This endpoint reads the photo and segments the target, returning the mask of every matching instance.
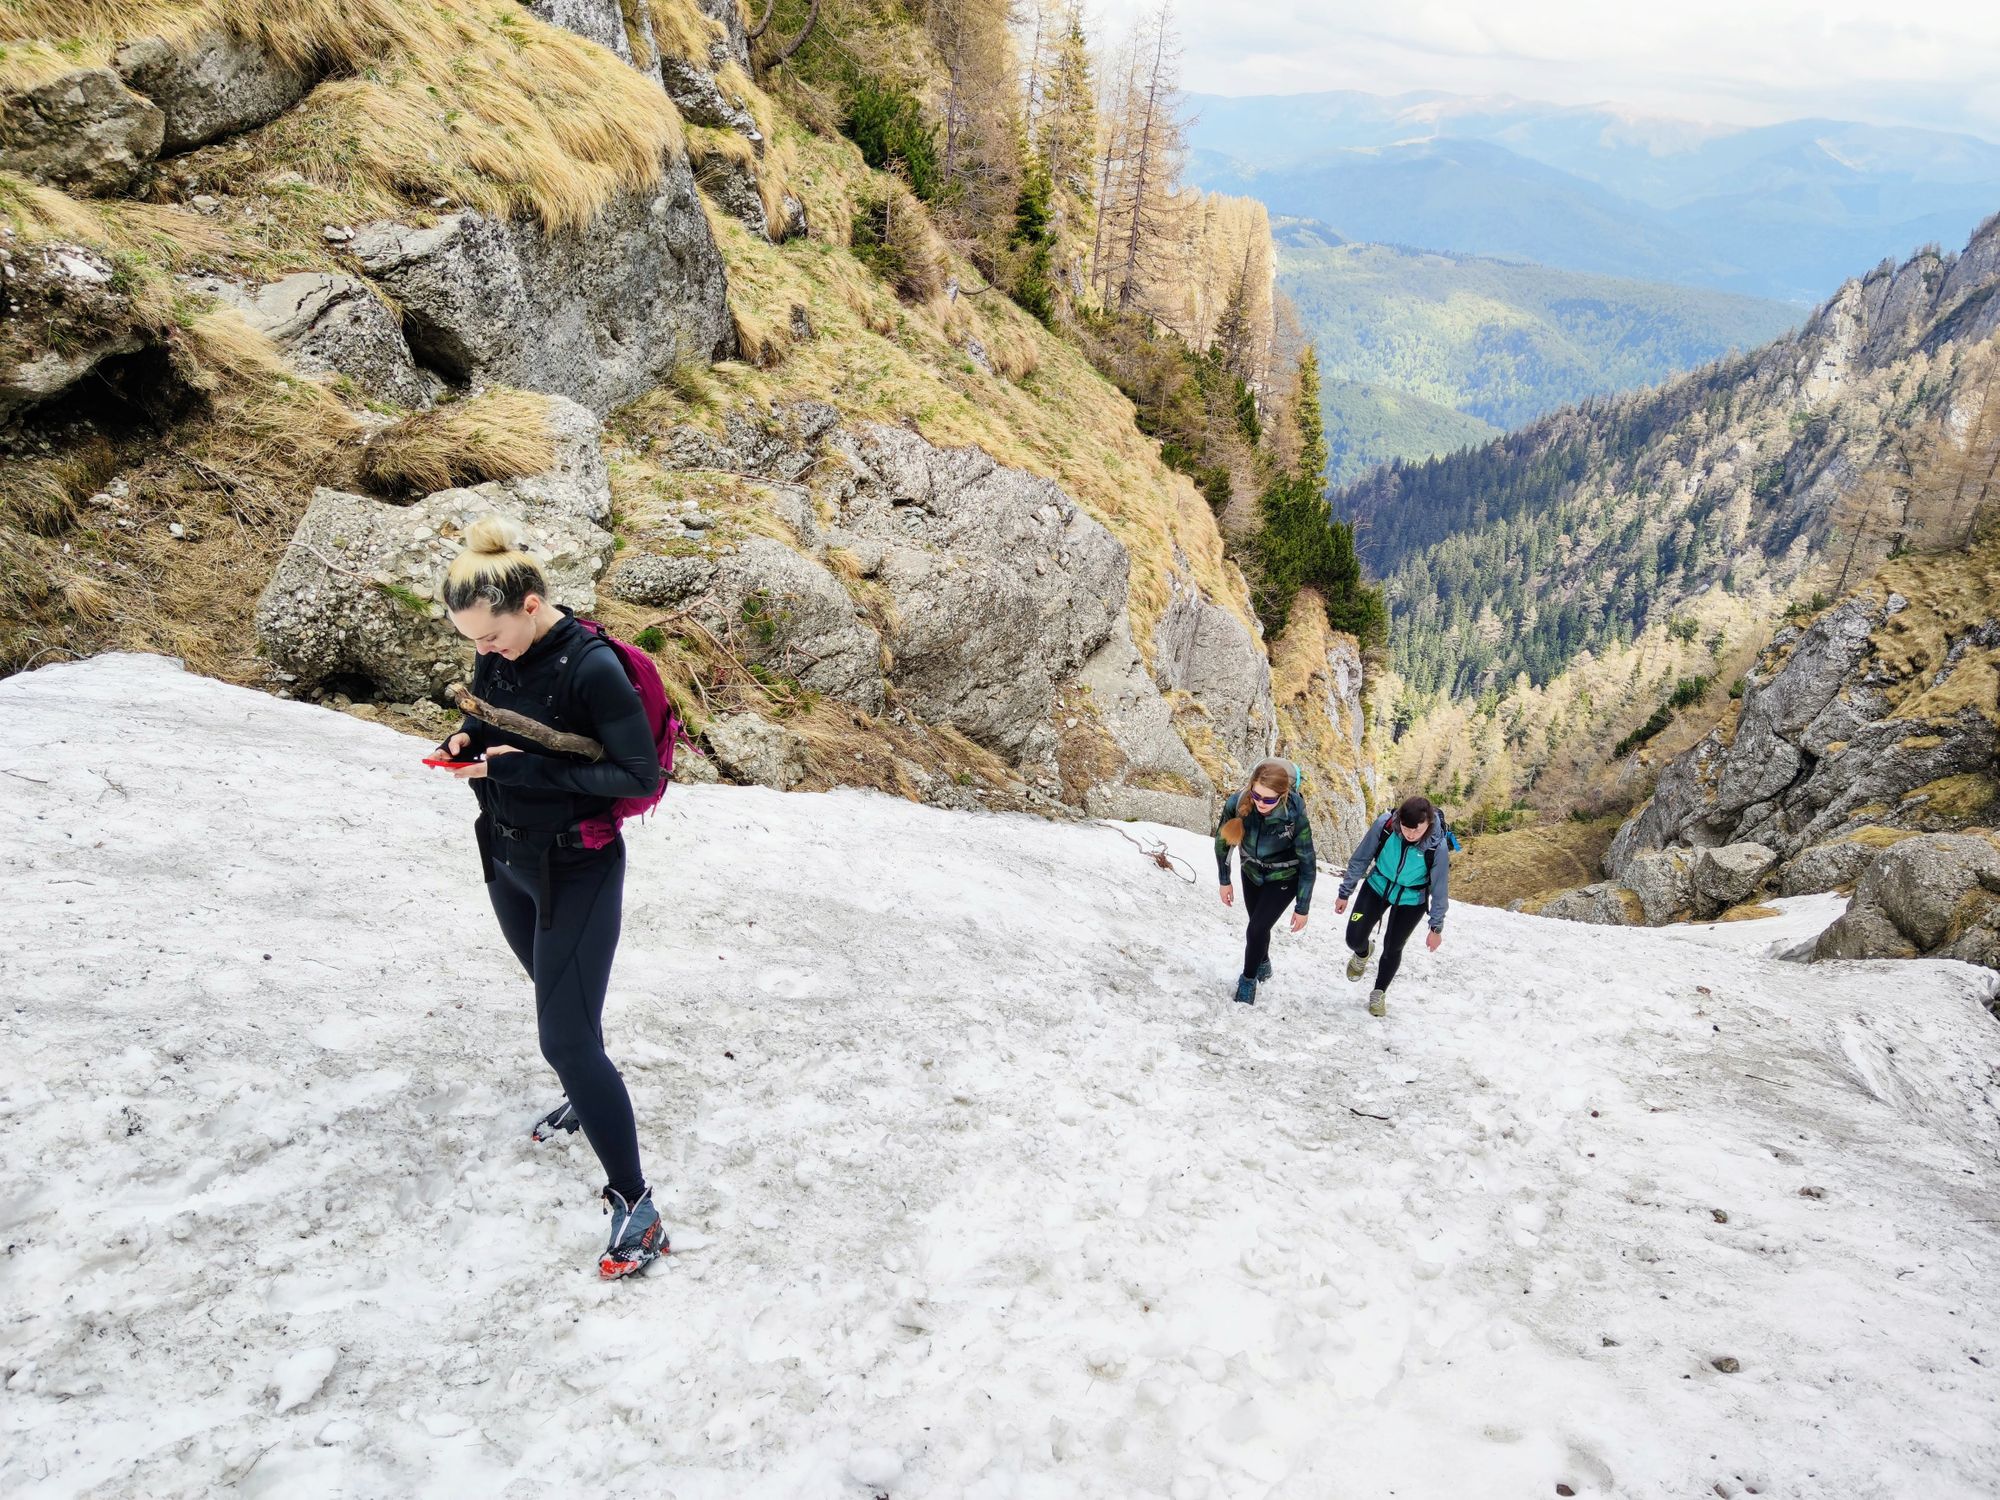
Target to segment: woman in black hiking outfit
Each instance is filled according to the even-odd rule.
[[[475,522],[446,576],[442,596],[452,624],[476,646],[472,694],[494,710],[601,743],[601,760],[556,751],[532,737],[469,716],[441,748],[449,759],[477,762],[453,773],[471,783],[480,808],[475,828],[490,899],[506,940],[534,983],[540,1050],[562,1084],[566,1101],[535,1126],[535,1138],[581,1128],[607,1175],[603,1196],[614,1223],[599,1269],[607,1279],[641,1270],[667,1248],[667,1239],[642,1172],[633,1110],[623,1079],[603,1049],[602,1010],[620,932],[625,853],[621,838],[595,850],[584,846],[577,824],[605,814],[616,799],[653,793],[662,770],[640,700],[614,651],[549,599],[545,575],[498,517]]]
[[[1367,1009],[1372,1016],[1386,1016],[1386,992],[1399,970],[1403,947],[1428,908],[1430,929],[1426,946],[1434,952],[1440,945],[1448,905],[1449,841],[1440,816],[1427,798],[1415,795],[1375,821],[1352,854],[1339,888],[1335,912],[1346,913],[1349,896],[1361,886],[1345,929],[1345,941],[1352,954],[1346,969],[1348,979],[1357,981],[1366,970],[1375,924],[1386,915],[1382,953]]]
[[[1315,870],[1312,834],[1303,799],[1295,787],[1295,771],[1288,761],[1267,758],[1256,767],[1245,787],[1225,800],[1215,840],[1222,903],[1233,904],[1230,864],[1232,850],[1239,854],[1244,880],[1244,902],[1249,921],[1242,972],[1234,997],[1238,1003],[1254,1004],[1257,984],[1273,975],[1268,956],[1272,928],[1288,906],[1295,908],[1290,927],[1295,934],[1306,930]]]

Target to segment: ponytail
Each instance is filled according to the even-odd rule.
[[[525,550],[525,544],[511,524],[498,515],[488,515],[473,523],[465,533],[464,546],[448,568],[444,581],[443,601],[447,609],[456,612],[484,602],[498,615],[518,612],[530,594],[547,596],[549,584],[539,562]]]

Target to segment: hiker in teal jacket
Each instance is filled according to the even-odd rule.
[[[1245,787],[1225,800],[1215,840],[1222,903],[1234,904],[1230,865],[1231,851],[1240,851],[1249,924],[1242,973],[1234,997],[1239,1003],[1254,1004],[1257,983],[1273,975],[1268,956],[1271,930],[1288,905],[1294,907],[1290,931],[1301,934],[1306,928],[1315,873],[1312,833],[1292,763],[1270,758],[1259,763]]]
[[[1377,1018],[1386,1014],[1386,991],[1399,969],[1403,947],[1428,906],[1429,919],[1428,950],[1439,948],[1448,904],[1450,837],[1434,806],[1425,797],[1413,796],[1374,822],[1353,853],[1339,887],[1336,912],[1346,912],[1350,895],[1361,887],[1345,929],[1345,942],[1352,953],[1346,971],[1349,980],[1358,980],[1366,970],[1375,924],[1386,914],[1382,954],[1367,1009]]]

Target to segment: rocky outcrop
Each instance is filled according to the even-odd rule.
[[[87,194],[108,195],[128,191],[160,151],[166,130],[165,115],[155,103],[130,89],[110,68],[79,68],[23,88],[0,90],[0,170]]]
[[[189,278],[188,287],[236,309],[253,326],[270,338],[303,373],[345,376],[369,397],[408,407],[429,407],[434,385],[417,370],[395,313],[361,280],[336,274],[310,272],[295,274],[261,286],[246,287],[215,277]]]
[[[114,265],[100,253],[83,245],[49,242],[23,246],[5,226],[0,226],[0,331],[0,424],[26,409],[61,395],[114,359],[138,353],[149,345],[149,333],[138,325],[132,299],[121,289]]]
[[[1912,836],[1881,852],[1867,868],[1844,915],[1818,938],[1811,953],[1815,959],[1914,957],[1952,958],[2000,969],[2000,844],[1989,830],[1957,835],[1935,834]]]
[[[754,164],[722,151],[702,152],[694,149],[690,158],[698,185],[720,209],[741,222],[753,233],[768,240],[779,240],[786,237],[786,224],[771,224]]]
[[[253,40],[218,26],[181,45],[155,36],[127,43],[114,55],[114,66],[127,87],[151,100],[163,114],[164,132],[158,151],[170,155],[267,123],[300,100],[314,84],[314,76],[289,65]]]
[[[1601,925],[1633,926],[1645,924],[1645,913],[1638,897],[1628,888],[1613,881],[1603,881],[1565,893],[1539,906],[1538,914],[1550,918]]]
[[[942,449],[901,426],[845,425],[830,405],[805,401],[768,412],[733,412],[722,435],[684,426],[650,436],[650,460],[670,469],[752,476],[765,513],[792,533],[795,547],[754,535],[718,544],[700,558],[624,557],[606,586],[627,598],[687,611],[745,657],[846,703],[958,731],[1005,759],[1036,785],[1062,786],[1071,803],[1105,816],[1141,816],[1206,828],[1216,788],[1176,728],[1172,708],[1132,642],[1127,607],[1129,558],[1117,540],[1050,479],[1005,467],[978,448]],[[1171,636],[1175,682],[1195,710],[1232,729],[1261,691],[1268,726],[1268,673],[1253,635],[1186,587]],[[1255,666],[1238,659],[1247,641]]]
[[[1366,743],[1365,672],[1359,645],[1353,636],[1331,630],[1323,606],[1315,596],[1302,595],[1294,602],[1287,628],[1272,648],[1272,687],[1279,742],[1278,753],[1309,768],[1305,795],[1318,846],[1332,858],[1342,859],[1365,836],[1372,812],[1382,806],[1387,795]]]
[[[503,489],[534,508],[604,527],[610,525],[612,498],[608,468],[603,451],[603,429],[593,414],[575,402],[559,396],[549,397],[541,424],[553,446],[553,462],[542,472],[497,481]]]
[[[1168,605],[1153,629],[1154,675],[1164,689],[1185,693],[1199,705],[1230,760],[1246,768],[1273,751],[1275,720],[1269,663],[1258,636],[1230,609],[1203,596],[1193,584],[1176,576]]]
[[[275,666],[311,685],[356,676],[396,701],[438,696],[468,671],[468,647],[449,622],[438,596],[443,573],[458,549],[458,537],[478,517],[497,513],[519,524],[545,567],[554,601],[584,611],[595,606],[595,580],[612,555],[609,535],[583,520],[531,506],[496,483],[441,492],[406,507],[328,489],[317,490],[258,605],[254,623],[259,644]]]
[[[1621,829],[1606,858],[1607,872],[1628,881],[1633,861],[1667,847],[1705,848],[1754,841],[1786,862],[1777,879],[1785,890],[1823,889],[1855,879],[1867,858],[1845,844],[1861,830],[1943,831],[1981,815],[1992,798],[2000,704],[1995,704],[1995,661],[2000,658],[2000,619],[1981,559],[1957,555],[1907,564],[1904,591],[1875,585],[1838,602],[1807,626],[1783,631],[1746,681],[1740,714],[1665,767],[1649,803]]]
[[[705,595],[690,608],[692,613],[716,638],[727,640],[740,658],[797,680],[802,686],[854,705],[871,714],[880,713],[884,702],[881,636],[866,621],[839,580],[819,564],[776,540],[752,535],[714,560],[712,580]]]
[[[582,230],[554,232],[529,219],[496,220],[470,210],[445,216],[429,228],[382,222],[357,230],[349,248],[362,266],[402,307],[407,338],[419,359],[454,382],[504,384],[567,396],[600,414],[647,391],[685,360],[705,363],[734,347],[724,270],[684,161],[675,160],[655,189],[618,196]]]

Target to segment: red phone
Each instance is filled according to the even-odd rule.
[[[480,764],[479,760],[456,760],[432,757],[425,757],[423,762],[426,766],[449,769],[458,769]]]

